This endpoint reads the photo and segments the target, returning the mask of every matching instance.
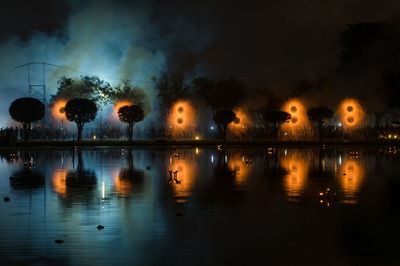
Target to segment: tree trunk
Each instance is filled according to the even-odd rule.
[[[78,139],[77,140],[78,142],[82,140],[82,137],[83,125],[78,125]]]
[[[322,133],[323,129],[322,127],[323,123],[322,119],[319,119],[318,123],[319,125],[318,124],[319,129],[318,127],[319,135],[319,141],[322,141]]]
[[[132,141],[133,133],[133,128],[134,124],[133,123],[131,124],[132,123],[128,124],[128,140],[131,141]]]

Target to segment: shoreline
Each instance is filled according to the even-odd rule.
[[[51,140],[36,140],[25,142],[18,142],[0,143],[0,148],[13,148],[36,147],[50,148],[51,147],[122,147],[201,147],[209,147],[223,145],[224,141],[220,139],[209,139],[205,140],[175,140],[171,141],[165,140],[135,140],[131,141],[121,140],[84,140],[80,142],[75,141]],[[272,140],[261,140],[232,140],[226,141],[226,146],[246,146],[250,147],[259,146],[271,146],[275,147],[296,146],[319,146],[323,145],[332,146],[357,146],[361,145],[374,146],[385,146],[398,145],[400,144],[400,140],[375,139],[357,140],[330,139],[319,141],[288,141],[280,140],[276,141]]]

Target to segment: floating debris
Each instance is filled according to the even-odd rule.
[[[3,201],[4,199],[4,202],[6,202],[10,201],[10,198],[8,197],[4,197]]]
[[[104,229],[104,226],[100,225],[99,226],[98,224],[97,229],[100,230]]]
[[[64,240],[60,239],[56,239],[55,242],[55,243],[59,244],[64,243]]]

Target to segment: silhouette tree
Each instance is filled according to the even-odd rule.
[[[268,111],[264,112],[263,117],[264,124],[268,124],[272,126],[272,128],[275,141],[276,140],[278,136],[278,132],[283,123],[287,122],[291,117],[292,116],[288,113],[283,111],[277,111],[273,110],[275,111]]]
[[[65,107],[65,112],[66,118],[70,121],[77,123],[78,133],[78,141],[82,141],[82,134],[83,128],[85,123],[92,121],[96,118],[97,111],[97,107],[94,101],[84,98],[75,98],[68,101]]]
[[[333,111],[327,107],[319,106],[320,107],[315,107],[308,110],[307,114],[310,120],[315,122],[318,123],[318,133],[319,139],[321,142],[322,138],[322,134],[323,124],[326,120],[331,118],[333,115]]]
[[[112,92],[110,93],[110,97],[113,103],[115,103],[121,100],[127,100],[141,106],[145,112],[146,113],[150,112],[150,109],[149,100],[143,89],[141,87],[134,85],[128,80],[123,80],[114,86]]]
[[[10,115],[12,118],[14,120],[22,123],[24,134],[24,141],[27,141],[29,138],[31,130],[31,123],[37,121],[41,120],[44,116],[45,112],[45,107],[43,103],[37,99],[33,98],[26,97],[20,98],[11,103],[9,110]]]
[[[127,132],[129,141],[133,140],[132,139],[133,132],[133,128],[137,122],[143,121],[144,117],[144,112],[140,105],[132,105],[130,106],[125,106],[121,107],[118,111],[118,115],[120,120],[125,123],[127,123]]]
[[[75,79],[64,77],[60,78],[57,83],[58,83],[57,93],[51,96],[51,101],[52,103],[61,98],[62,99],[85,98],[92,100],[100,107],[112,102],[113,89],[109,83],[103,80],[96,76],[90,76],[86,75],[79,78],[81,79]]]
[[[238,106],[245,97],[246,95],[243,83],[237,79],[233,77],[232,78],[215,80],[207,77],[198,77],[191,82],[191,86],[196,94],[201,97],[207,106],[210,107],[214,114],[219,109],[231,110]]]
[[[233,111],[229,110],[219,110],[221,111],[217,111],[214,116],[213,119],[216,124],[223,129],[222,134],[224,141],[226,141],[227,129],[228,125],[235,120],[236,116],[236,115]]]

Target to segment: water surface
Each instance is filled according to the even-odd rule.
[[[256,149],[231,148],[223,151],[216,148],[136,149],[105,148],[74,150],[2,150],[0,165],[0,197],[9,197],[11,201],[0,201],[0,256],[3,264],[74,265],[131,264],[140,265],[289,265],[297,264],[312,265],[366,265],[399,264],[400,217],[398,210],[400,182],[400,160],[396,147],[374,148],[331,148],[275,149],[270,146]],[[104,225],[104,230],[98,230],[97,225]],[[57,239],[65,241],[60,244],[54,243]]]

